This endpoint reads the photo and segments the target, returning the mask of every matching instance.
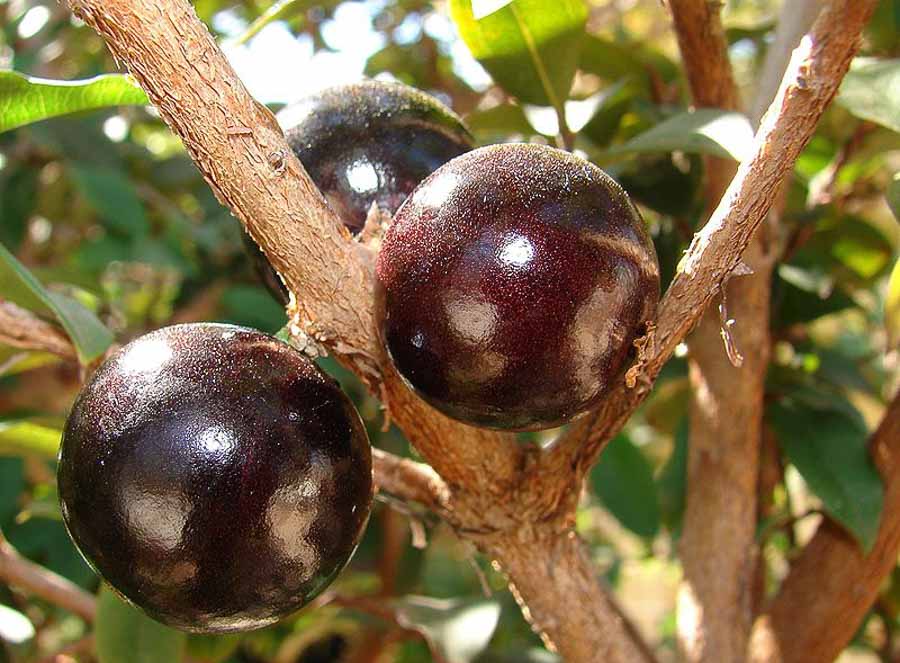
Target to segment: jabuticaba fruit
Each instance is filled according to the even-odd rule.
[[[639,214],[621,187],[598,167],[570,153],[538,145],[510,144],[477,149],[448,162],[423,181],[398,210],[383,242],[376,264],[376,319],[382,342],[402,378],[424,399],[449,416],[473,425],[506,430],[534,430],[562,425],[597,405],[621,374],[636,337],[653,314],[659,297],[659,269],[655,251]]]
[[[220,632],[247,630],[265,626],[307,604],[337,576],[357,546],[369,514],[373,492],[371,451],[365,429],[353,405],[334,382],[303,355],[278,340],[251,329],[219,324],[188,324],[164,328],[136,339],[107,360],[82,389],[66,422],[57,470],[62,515],[69,533],[86,560],[119,594],[162,623],[193,632]]]
[[[370,80],[358,83],[333,87],[314,94],[285,108],[278,117],[290,146],[330,205],[353,235],[363,228],[372,203],[376,203],[381,210],[392,214],[420,182],[441,165],[473,148],[473,139],[459,117],[437,99],[414,88],[401,84]],[[254,264],[263,281],[282,302],[287,302],[287,291],[259,248],[245,233],[248,252],[255,254]]]

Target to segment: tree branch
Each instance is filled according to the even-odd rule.
[[[52,604],[70,611],[89,622],[93,621],[96,611],[96,601],[94,597],[70,581],[24,558],[0,535],[0,580],[12,586],[20,588],[41,598]]]
[[[413,395],[389,366],[376,338],[373,316],[372,259],[360,245],[353,241],[293,154],[271,112],[252,99],[187,0],[67,0],[74,13],[103,36],[114,56],[128,67],[171,129],[175,132],[217,196],[242,222],[297,298],[290,302],[294,320],[312,347],[324,347],[386,399],[390,413],[424,457],[449,483],[484,489],[489,482],[505,486],[513,481],[520,451],[510,436],[467,427],[442,416]]]
[[[59,356],[67,360],[76,361],[77,357],[75,349],[64,332],[54,325],[43,320],[9,301],[0,300],[0,343],[21,349],[48,352]]]
[[[857,50],[860,32],[874,10],[875,0],[830,0],[811,31],[795,51],[778,93],[757,131],[750,157],[743,163],[709,222],[695,237],[680,264],[678,272],[659,307],[655,329],[640,341],[639,357],[621,385],[609,395],[597,412],[584,418],[551,448],[541,466],[543,472],[572,467],[580,478],[590,469],[609,440],[620,430],[631,414],[646,397],[661,368],[681,341],[696,323],[721,286],[739,263],[743,252],[774,202],[774,195],[812,135],[820,117],[833,97]]]
[[[504,571],[510,579],[510,587],[526,618],[541,635],[549,649],[560,652],[568,663],[585,663],[596,661],[607,663],[656,663],[651,650],[644,644],[636,630],[621,613],[597,576],[596,569],[583,541],[573,532],[546,532],[530,529],[517,532],[479,537],[479,546],[499,562],[497,568]],[[554,634],[552,639],[546,637],[547,630]]]
[[[766,613],[755,623],[749,659],[754,663],[794,663],[835,660],[852,638],[866,613],[875,601],[883,580],[895,567],[900,547],[900,393],[890,405],[879,427],[870,439],[869,450],[884,480],[885,492],[881,524],[873,549],[866,555],[856,541],[830,519],[824,520],[791,569],[779,592]]]
[[[449,489],[441,478],[430,466],[407,459],[399,457],[379,449],[373,449],[373,465],[376,487],[379,491],[383,491],[402,499],[417,502],[427,507],[439,515],[446,510],[450,498]]]
[[[753,237],[742,258],[753,274],[726,282],[720,305],[707,312],[689,339],[689,373],[691,385],[690,434],[686,507],[679,549],[684,575],[678,594],[678,641],[684,660],[693,663],[743,660],[752,623],[758,466],[763,414],[763,396],[770,344],[769,333],[770,283],[773,264],[768,247],[768,224],[764,224]],[[720,16],[721,4],[698,0],[671,0],[670,8],[695,105],[740,111],[741,103],[728,55],[728,46]],[[710,157],[705,160],[707,210],[714,210],[737,170],[736,162]],[[736,358],[725,351],[723,339],[740,354],[740,366],[732,365]],[[737,323],[729,328],[729,317]]]

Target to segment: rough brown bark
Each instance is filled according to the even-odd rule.
[[[724,282],[737,266],[755,231],[771,209],[781,184],[812,135],[820,117],[835,94],[857,49],[860,32],[874,9],[874,0],[830,0],[810,33],[794,52],[777,95],[760,123],[749,158],[742,164],[708,223],[694,238],[679,265],[678,272],[659,306],[656,323],[650,333],[635,343],[639,346],[638,359],[626,375],[624,383],[614,390],[594,414],[578,422],[552,446],[541,464],[544,471],[570,469],[581,478],[594,463],[605,446],[648,394],[660,370],[678,344],[695,325]]]
[[[495,565],[510,577],[512,591],[527,620],[545,626],[552,624],[553,640],[544,637],[545,644],[552,650],[559,649],[569,662],[638,663],[654,663],[654,656],[638,637],[622,638],[622,633],[634,633],[634,627],[627,622],[598,581],[596,570],[583,541],[572,532],[564,529],[547,537],[545,531],[523,531],[480,539],[481,548],[500,562]],[[573,643],[573,647],[554,647],[564,642]],[[588,643],[583,635],[587,633],[594,634]],[[576,609],[576,606],[592,606],[589,610]]]
[[[64,332],[57,327],[35,316],[29,312],[7,301],[0,300],[0,344],[27,350],[42,351],[54,354],[68,360],[77,360],[77,355],[75,349]]]
[[[505,486],[515,472],[518,448],[508,436],[467,427],[438,414],[404,387],[394,372],[387,370],[374,331],[372,312],[372,261],[365,248],[351,239],[284,140],[283,134],[271,113],[251,98],[189,3],[184,0],[123,1],[71,0],[72,10],[105,37],[111,51],[139,81],[161,115],[178,136],[219,199],[233,211],[264,250],[293,293],[302,295],[291,303],[297,328],[309,341],[309,348],[325,347],[376,390],[383,387],[390,413],[425,457],[448,482],[486,489],[488,484]],[[468,440],[468,444],[447,443],[459,439]]]
[[[617,431],[646,394],[661,367],[740,260],[741,254],[769,207],[775,189],[792,166],[847,67],[853,51],[831,22],[823,25],[817,41],[801,52],[756,139],[753,156],[744,164],[710,223],[695,239],[661,307],[655,331],[644,338],[638,363],[628,372],[628,384],[615,391],[599,410],[583,420],[549,452],[516,445],[511,437],[467,427],[442,417],[407,391],[383,357],[372,326],[372,255],[345,233],[289,149],[269,113],[251,99],[186,0],[68,0],[75,12],[104,36],[114,55],[132,71],[221,199],[249,229],[301,302],[293,304],[297,328],[312,348],[325,347],[385,398],[391,415],[446,484],[448,494],[441,504],[441,513],[460,535],[476,542],[504,568],[531,609],[526,614],[569,663],[597,660],[597,652],[608,652],[607,660],[631,661],[640,647],[596,580],[590,558],[569,548],[582,545],[570,531],[582,479],[612,434]],[[846,30],[849,0],[833,3],[838,25]],[[556,587],[574,586],[570,579],[590,585],[578,593],[567,594]],[[597,625],[603,628],[574,628],[572,624]]]
[[[740,367],[734,366],[726,353],[721,334],[726,322],[716,305],[706,313],[689,340],[689,372],[691,384],[690,433],[686,506],[682,535],[679,546],[684,576],[678,595],[678,641],[683,659],[691,663],[725,663],[743,661],[751,626],[755,549],[756,491],[763,408],[763,390],[769,350],[769,299],[772,264],[768,253],[765,223],[752,239],[742,259],[754,273],[729,281],[721,304],[737,325],[726,330],[743,361]],[[721,4],[698,0],[670,0],[671,13],[695,105],[740,111],[740,96],[734,80],[720,14]],[[735,162],[709,157],[706,161],[706,198],[709,211],[713,211],[738,168]]]
[[[104,37],[114,56],[136,77],[165,121],[178,136],[220,200],[243,222],[297,298],[290,307],[299,338],[307,340],[311,352],[323,347],[364,380],[383,401],[392,417],[449,489],[440,496],[439,512],[463,537],[499,531],[513,532],[536,522],[550,532],[546,523],[552,515],[568,522],[574,509],[574,490],[566,473],[556,477],[555,499],[546,513],[543,498],[526,486],[522,469],[535,467],[536,449],[516,444],[512,436],[465,426],[442,416],[413,395],[401,382],[378,345],[373,322],[372,253],[347,234],[290,150],[270,113],[253,101],[186,0],[68,0],[74,12]],[[624,652],[617,660],[628,660],[630,633],[615,626],[604,633],[585,631],[574,640],[557,633],[557,623],[551,619],[540,626],[569,662],[589,661],[597,649]],[[606,603],[574,606],[560,603],[554,606],[558,614],[575,609],[592,613],[605,611]]]
[[[886,485],[881,525],[871,553],[865,554],[856,541],[831,520],[824,520],[812,539],[792,566],[788,576],[766,614],[754,626],[750,660],[754,663],[802,663],[813,661],[824,663],[835,660],[852,638],[865,614],[876,600],[882,581],[894,569],[900,549],[900,394],[894,399],[878,429],[870,439],[869,449]]]

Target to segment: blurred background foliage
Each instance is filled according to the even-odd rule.
[[[715,111],[692,114],[669,18],[659,0],[518,0],[482,18],[478,1],[372,0],[195,0],[195,6],[254,95],[275,110],[316,88],[365,76],[395,78],[437,95],[463,116],[481,144],[515,140],[549,143],[573,139],[575,149],[613,174],[639,203],[656,245],[667,282],[703,213],[703,153],[740,157],[751,135],[744,118]],[[113,338],[119,343],[167,323],[204,320],[229,321],[276,333],[285,323],[284,312],[256,280],[241,245],[240,226],[216,200],[178,141],[126,81],[115,79],[91,90],[44,88],[9,71],[54,80],[83,79],[117,70],[101,39],[54,0],[0,0],[0,129],[0,162],[0,296],[62,323],[77,342],[82,361],[97,357]],[[761,598],[773,592],[824,510],[867,547],[877,531],[883,490],[864,443],[897,383],[900,333],[900,274],[897,269],[900,147],[900,0],[882,0],[854,70],[798,163],[786,199],[778,242],[784,258],[773,282],[773,356],[768,383],[767,477],[761,490],[759,535],[765,571]],[[333,662],[547,662],[557,660],[527,627],[499,572],[430,516],[384,498],[379,503],[359,552],[323,603],[262,632],[226,637],[185,636],[156,625],[105,591],[71,545],[60,519],[54,485],[54,458],[60,427],[85,371],[73,362],[0,345],[0,532],[23,555],[100,596],[96,625],[0,583],[0,663],[44,660],[59,650],[80,661],[329,663]],[[684,360],[673,359],[650,398],[606,452],[586,487],[577,523],[602,573],[664,662],[674,656],[674,593],[680,574],[676,551],[684,502],[688,387]],[[740,88],[749,100],[781,7],[777,0],[728,0],[723,13]],[[846,661],[897,661],[900,626],[900,574],[894,574],[845,656]],[[321,361],[357,402],[375,445],[401,455],[415,455],[396,428],[382,433],[380,405],[328,357]],[[523,46],[523,25],[539,44],[536,55]],[[65,115],[37,122],[55,109]]]

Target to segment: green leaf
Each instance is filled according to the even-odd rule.
[[[659,502],[651,465],[642,452],[624,435],[620,434],[608,444],[591,474],[591,486],[606,508],[627,528],[644,538],[652,538],[658,533],[660,522]]]
[[[752,146],[753,132],[748,119],[743,114],[715,109],[699,109],[695,111],[679,113],[621,145],[610,148],[612,153],[643,152],[667,152],[680,151],[688,153],[704,154],[741,161],[748,155]]]
[[[857,117],[877,123],[896,132],[900,132],[900,59],[878,60],[867,58],[857,58],[844,79],[836,101]]]
[[[108,229],[126,237],[141,240],[149,233],[149,224],[142,204],[131,181],[118,170],[111,168],[79,164],[72,166],[71,172],[74,182],[80,191],[101,218]]]
[[[863,421],[850,403],[837,396],[832,396],[833,403],[814,403],[800,398],[786,399],[770,408],[768,415],[771,423],[778,435],[779,443],[790,461],[803,477],[810,488],[822,501],[827,512],[854,537],[865,551],[870,551],[876,540],[883,503],[883,486],[879,475],[870,458],[867,446],[867,431]]]
[[[0,242],[15,249],[19,246],[25,235],[28,221],[34,210],[37,200],[39,169],[31,167],[24,167],[8,173],[0,182]]]
[[[151,619],[139,610],[118,598],[108,587],[104,586],[101,590],[99,596],[95,630],[97,656],[100,663],[176,663],[181,660],[185,648],[186,634],[167,627]]]
[[[0,297],[39,314],[51,315],[59,321],[75,346],[81,364],[88,364],[103,354],[113,341],[113,335],[96,317],[93,313],[74,300],[61,294],[47,291],[41,283],[0,243]]]
[[[33,454],[50,459],[56,459],[61,437],[60,430],[25,420],[13,420],[11,421],[0,421],[0,454]]]
[[[5,528],[16,516],[20,507],[18,502],[20,495],[26,486],[24,471],[24,461],[17,457],[0,457],[0,529]]]
[[[886,198],[896,220],[900,221],[900,172],[896,172],[886,192]]]
[[[49,118],[76,112],[122,105],[144,105],[149,103],[145,94],[129,77],[117,74],[105,75],[86,80],[72,81],[58,81],[29,77],[13,71],[0,71],[0,132]]]
[[[472,9],[475,20],[479,20],[497,11],[510,4],[514,0],[472,0]]]
[[[888,338],[888,349],[895,349],[900,347],[900,258],[895,263],[888,284],[887,292],[885,300],[884,320]]]
[[[187,635],[187,653],[191,660],[200,663],[218,663],[225,660],[235,652],[241,641],[241,634],[212,634],[192,633]]]
[[[401,625],[421,632],[427,636],[430,642],[443,656],[445,660],[455,663],[471,663],[488,645],[498,624],[501,610],[501,606],[495,601],[481,599],[473,600],[440,600],[416,596],[408,596],[396,601],[398,621]]]
[[[686,499],[688,438],[689,434],[688,418],[684,417],[676,430],[673,449],[669,459],[660,472],[656,480],[658,491],[662,520],[671,531],[679,531],[682,522]]]
[[[478,19],[473,10],[473,4],[478,4],[481,13],[487,9],[487,2],[475,3],[471,0],[451,0],[451,14],[463,39],[474,56],[488,71],[497,83],[524,102],[561,108],[568,96],[577,67],[580,45],[587,17],[587,8],[582,0],[558,0],[550,4],[542,0],[514,0]]]
[[[263,287],[243,285],[233,285],[223,292],[221,301],[225,318],[224,322],[256,328],[269,333],[275,333],[285,325],[285,311]]]
[[[664,55],[648,48],[642,43],[637,41],[626,43],[613,41],[593,35],[587,35],[583,41],[579,61],[579,67],[586,72],[594,74],[610,83],[628,80],[638,84],[649,95],[653,77],[659,77],[665,82],[671,82],[680,75],[680,68]]]

